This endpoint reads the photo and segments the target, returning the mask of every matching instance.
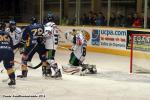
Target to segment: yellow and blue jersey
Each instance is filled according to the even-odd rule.
[[[44,26],[41,24],[35,23],[33,24],[32,24],[26,27],[26,28],[23,33],[22,38],[23,42],[24,40],[26,44],[26,46],[35,45],[37,43],[37,39],[40,37],[42,37],[42,35],[44,32]]]
[[[13,46],[13,42],[12,39],[8,33],[4,31],[0,30],[0,50],[12,50]]]

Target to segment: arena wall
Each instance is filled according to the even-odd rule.
[[[61,34],[60,45],[67,47],[69,47],[72,45],[66,41],[64,37],[64,33],[67,32],[74,30],[72,29],[82,30],[86,31],[90,36],[90,40],[86,43],[88,43],[87,48],[88,51],[103,53],[118,55],[125,56],[130,56],[130,35],[133,34],[138,34],[143,33],[141,34],[148,33],[149,35],[150,31],[150,30],[147,29],[133,28],[113,27],[95,27],[81,26],[83,27],[77,26],[59,26],[59,27],[61,30]]]

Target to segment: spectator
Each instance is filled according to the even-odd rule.
[[[64,16],[61,23],[63,25],[68,25],[69,21],[68,22],[68,17],[66,16]]]
[[[91,25],[96,25],[97,17],[97,13],[94,13],[92,18],[91,21]]]
[[[105,18],[102,12],[99,12],[98,15],[97,22],[96,20],[96,25],[100,26],[104,26],[105,24]]]
[[[115,26],[124,26],[124,24],[123,21],[124,23],[123,19],[124,21],[124,16],[122,14],[118,13],[116,17],[115,24]]]
[[[142,26],[142,20],[144,20],[140,17],[141,16],[135,13],[134,15],[133,24],[132,22],[132,27],[139,28],[143,27]]]
[[[129,13],[125,19],[125,23],[124,21],[125,24],[125,27],[132,27],[133,20],[133,16],[130,14]]]
[[[88,25],[89,24],[89,20],[87,14],[85,12],[81,18],[81,24],[84,25]]]
[[[114,26],[115,25],[116,17],[114,13],[112,13],[110,17],[110,21],[109,24],[110,26]]]
[[[89,25],[95,25],[94,14],[91,10],[88,14]]]

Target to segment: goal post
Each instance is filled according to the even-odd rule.
[[[150,34],[132,34],[130,35],[131,37],[131,42],[130,40],[131,45],[130,52],[130,73],[150,73]]]

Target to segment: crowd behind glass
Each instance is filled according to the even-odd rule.
[[[130,27],[139,28],[143,28],[144,20],[143,15],[141,14],[136,13],[124,15],[120,13],[111,13],[110,19],[109,22],[109,26],[120,27]],[[107,26],[107,17],[101,12],[96,13],[96,12],[89,11],[88,13],[84,13],[80,18],[80,25],[98,26]],[[70,18],[64,17],[62,21],[62,24],[65,25],[75,25],[76,23],[76,18]],[[148,20],[149,22],[149,19]]]

